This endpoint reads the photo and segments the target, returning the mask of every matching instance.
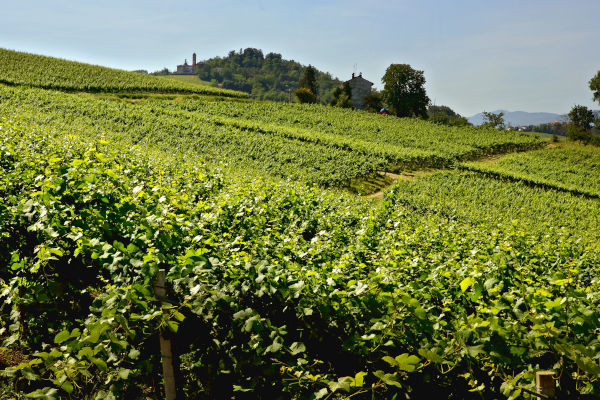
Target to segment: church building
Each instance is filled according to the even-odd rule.
[[[187,63],[187,58],[184,63],[185,64],[179,65],[177,67],[176,73],[179,74],[194,74],[199,73],[200,69],[204,64],[203,62],[197,62],[196,57],[197,59],[196,53],[193,53],[192,59],[192,63],[191,65]]]

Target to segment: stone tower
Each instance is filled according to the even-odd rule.
[[[193,59],[192,66],[193,68],[196,64],[197,59],[196,54],[197,53],[193,53]]]

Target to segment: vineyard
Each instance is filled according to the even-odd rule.
[[[456,128],[427,123],[419,120],[387,118],[374,114],[353,112],[352,110],[335,108],[326,108],[316,105],[284,105],[273,103],[234,103],[222,104],[191,99],[176,106],[186,110],[214,115],[221,115],[266,123],[274,123],[296,129],[306,129],[354,139],[374,144],[379,147],[413,149],[428,152],[434,152],[441,157],[466,159],[507,152],[533,148],[540,145],[540,139],[534,135],[508,131],[499,135],[496,130],[468,127]]]
[[[496,163],[464,163],[465,168],[483,173],[521,181],[558,190],[562,190],[591,197],[600,198],[600,152],[598,148],[573,145],[567,145],[521,154],[514,154],[503,157]]]
[[[452,129],[448,132],[436,125],[420,121],[406,121],[359,113],[366,120],[351,129],[347,122],[348,111],[332,110],[318,105],[328,117],[328,128],[324,128],[318,108],[278,105],[281,112],[299,123],[277,120],[268,123],[270,112],[259,118],[251,114],[243,114],[250,108],[249,103],[189,100],[183,103],[152,100],[134,104],[35,89],[20,89],[5,87],[0,89],[0,99],[3,103],[4,115],[26,117],[33,121],[41,120],[79,125],[90,131],[114,136],[134,144],[144,143],[165,148],[182,148],[201,155],[203,159],[226,162],[245,171],[249,169],[279,177],[319,184],[324,187],[348,186],[351,179],[365,176],[380,170],[396,171],[406,169],[448,167],[461,160],[508,150],[525,150],[539,147],[543,143],[538,137],[517,133],[498,134],[490,130],[475,131]],[[188,103],[196,105],[210,104],[204,108],[190,107]],[[374,137],[373,128],[386,133]],[[468,145],[469,140],[477,144]]]
[[[595,195],[600,177],[594,151],[576,144],[550,148],[537,135],[472,128],[447,128],[424,122],[319,106],[291,105],[220,99],[195,92],[182,98],[151,96],[129,101],[113,94],[111,84],[85,94],[48,90],[24,73],[18,76],[27,87],[0,84],[0,399],[164,399],[159,335],[172,339],[177,367],[177,398],[313,400],[427,398],[471,399],[492,398],[534,398],[536,371],[554,371],[558,398],[600,397],[600,201]],[[401,172],[427,169],[428,173],[411,179],[398,179],[380,201],[349,192],[348,182],[380,171]],[[165,269],[167,298],[155,296],[156,275]],[[0,74],[16,74],[2,64]],[[499,160],[480,159],[499,154]]]
[[[413,181],[399,181],[393,193],[394,200],[419,212],[428,211],[448,217],[453,217],[469,222],[479,222],[491,225],[516,225],[529,232],[550,235],[555,229],[576,234],[582,242],[591,244],[600,241],[600,232],[597,228],[600,224],[600,201],[560,191],[547,190],[543,188],[531,187],[522,182],[504,181],[500,179],[490,179],[477,173],[469,172],[448,171],[442,172]]]
[[[30,86],[49,89],[84,92],[148,92],[171,93],[192,93],[230,97],[237,97],[246,98],[248,94],[239,92],[165,79],[160,77],[151,76],[49,57],[8,50],[0,48],[0,83]]]

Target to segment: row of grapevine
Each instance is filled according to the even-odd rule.
[[[53,120],[67,115],[49,112],[45,121],[0,121],[0,336],[3,342],[0,352],[21,352],[22,362],[6,366],[1,372],[11,391],[39,398],[140,398],[153,388],[161,366],[155,337],[161,329],[179,344],[183,391],[186,398],[287,399],[324,399],[337,393],[357,399],[410,397],[421,398],[457,397],[465,399],[518,397],[524,389],[533,390],[533,378],[538,368],[555,370],[562,395],[600,394],[600,308],[599,251],[593,241],[580,242],[586,230],[549,225],[539,229],[502,220],[493,223],[477,214],[465,219],[459,207],[448,207],[446,216],[404,204],[398,185],[378,208],[358,199],[301,185],[230,181],[193,159],[181,161],[186,149],[149,146],[130,147],[128,142],[94,139],[95,134],[77,136]],[[159,267],[167,269],[173,307],[165,315],[152,292],[152,279]],[[505,202],[515,199],[508,190]]]
[[[541,187],[566,191],[590,197],[600,197],[600,155],[600,151],[594,147],[586,147],[574,144],[570,144],[526,153],[509,155],[501,158],[498,162],[490,163],[480,163],[472,162],[462,164],[463,168],[503,178],[518,180]]]
[[[496,223],[513,224],[521,227],[528,232],[549,233],[556,229],[568,231],[577,236],[582,242],[591,243],[600,240],[600,233],[597,228],[600,224],[600,200],[587,198],[567,193],[531,187],[523,183],[487,178],[478,173],[453,171],[444,171],[413,181],[400,181],[396,183],[392,192],[388,194],[398,202],[417,211],[429,211],[450,217],[460,218],[467,221],[482,222],[492,225]]]
[[[5,105],[5,114],[18,115],[29,113],[31,119],[52,118],[56,121],[81,124],[90,129],[123,136],[133,143],[144,142],[170,147],[185,148],[217,161],[224,161],[241,170],[254,169],[274,176],[316,183],[325,186],[346,186],[350,179],[364,176],[379,170],[393,171],[428,167],[441,168],[451,166],[458,160],[501,150],[524,149],[538,146],[542,143],[534,136],[502,136],[494,144],[466,131],[461,133],[464,140],[470,139],[471,145],[453,145],[452,140],[460,134],[454,131],[453,136],[443,135],[441,128],[421,121],[411,122],[395,119],[386,126],[377,127],[389,136],[381,136],[379,141],[369,136],[369,130],[359,131],[370,123],[358,124],[355,131],[347,129],[329,130],[318,124],[302,126],[269,122],[268,118],[256,119],[250,116],[243,118],[230,111],[247,109],[248,104],[222,101],[209,103],[211,110],[190,109],[167,101],[154,101],[132,104],[33,89],[0,88],[0,99]],[[300,108],[280,107],[280,113],[293,115],[297,112],[298,118],[307,113]],[[330,114],[330,125],[341,127],[344,120],[341,115]],[[398,129],[409,129],[413,138],[397,133]],[[354,113],[368,120],[372,116],[362,113]],[[396,135],[405,139],[390,140]],[[220,115],[215,110],[220,108],[224,110]],[[417,125],[406,128],[408,123]],[[488,133],[482,132],[482,138]]]
[[[496,130],[472,127],[448,127],[409,118],[401,119],[345,109],[315,105],[263,103],[219,103],[189,99],[180,104],[171,104],[175,108],[180,108],[205,114],[230,116],[235,118],[266,122],[298,128],[302,128],[375,143],[380,146],[390,146],[440,152],[445,156],[459,158],[475,158],[497,153],[535,148],[540,145],[540,140],[537,136],[527,133],[509,131],[500,133]]]
[[[48,89],[84,92],[147,92],[170,93],[192,93],[230,97],[246,98],[248,94],[240,92],[215,88],[208,86],[200,86],[184,82],[169,80],[163,78],[87,64],[9,50],[0,48],[0,83],[38,87]]]
[[[166,112],[158,105],[152,104],[138,105],[90,98],[74,95],[36,89],[0,88],[0,100],[3,104],[2,112],[6,115],[29,117],[32,121],[51,120],[60,125],[79,126],[80,130],[122,138],[132,144],[149,144],[167,149],[178,148],[187,151],[191,157],[201,157],[214,163],[226,162],[233,168],[243,171],[254,170],[268,173],[273,176],[316,183],[326,186],[343,186],[352,178],[365,175],[385,167],[386,160],[378,156],[310,138],[297,133],[265,129],[259,132],[259,128],[196,115]]]

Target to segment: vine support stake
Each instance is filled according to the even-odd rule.
[[[160,336],[160,350],[162,363],[165,388],[165,400],[176,400],[176,390],[174,369],[173,362],[173,356],[171,340],[165,337],[161,331]],[[156,276],[153,289],[156,297],[161,300],[166,297],[166,282],[165,275],[166,277],[165,269],[159,269],[159,270]],[[168,312],[163,306],[163,314]]]
[[[536,390],[538,394],[542,395],[542,397],[538,397],[539,400],[551,398],[554,398],[555,394],[555,389],[554,372],[550,371],[538,371],[536,374]]]

